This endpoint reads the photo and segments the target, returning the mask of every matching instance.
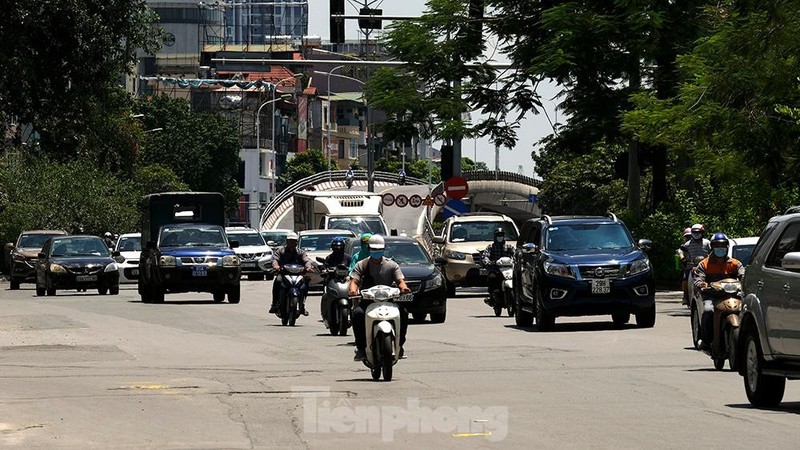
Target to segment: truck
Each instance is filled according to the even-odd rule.
[[[364,191],[302,191],[294,193],[294,230],[297,232],[316,229],[338,229],[349,230],[358,235],[367,232],[375,234],[388,235],[388,230],[382,215],[383,207],[381,194]]]
[[[225,204],[223,194],[214,192],[169,192],[146,195],[141,202],[141,237],[143,245],[139,265],[138,292],[143,303],[163,303],[165,293],[190,292],[211,292],[215,302],[222,302],[227,294],[228,303],[239,303],[241,270],[239,258],[232,249],[238,247],[238,242],[229,240],[225,231]]]

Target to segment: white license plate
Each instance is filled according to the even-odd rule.
[[[79,282],[96,282],[98,278],[97,275],[79,275],[77,276],[76,277],[76,281]]]
[[[197,277],[203,277],[207,276],[207,268],[204,266],[197,266],[192,269],[192,276]]]
[[[132,269],[130,273],[131,273],[132,276],[138,276],[139,274],[139,269]]]
[[[606,279],[593,279],[589,282],[591,282],[591,290],[593,294],[605,294],[610,293],[610,280]]]
[[[395,301],[400,302],[412,302],[414,297],[414,293],[404,293],[406,294],[401,294],[399,298]]]
[[[255,263],[249,262],[251,263],[243,263],[240,265],[244,268],[252,268],[256,267],[256,263]]]

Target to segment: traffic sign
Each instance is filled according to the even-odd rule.
[[[434,204],[437,206],[444,206],[447,201],[447,197],[445,194],[442,193],[438,194],[434,197]]]
[[[416,208],[422,205],[423,200],[421,196],[417,194],[413,194],[409,199],[409,205],[415,208]]]
[[[423,205],[428,206],[430,206],[434,204],[434,199],[429,195],[427,195],[423,201]]]
[[[530,194],[528,197],[529,202],[533,203],[537,203],[538,201],[538,195],[536,194]]]
[[[453,216],[462,214],[467,212],[467,205],[460,200],[456,199],[452,199],[447,201],[443,209],[442,213],[445,218]]]
[[[384,206],[392,206],[395,202],[395,196],[391,193],[384,193],[382,196],[382,202]]]
[[[445,186],[445,192],[449,198],[454,199],[461,199],[465,197],[469,191],[468,186],[467,180],[461,177],[453,176],[446,181]]]
[[[404,194],[400,194],[395,197],[395,205],[399,207],[404,207],[408,205],[409,201],[408,197]]]

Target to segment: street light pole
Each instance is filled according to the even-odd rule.
[[[271,118],[271,122],[270,126],[271,130],[271,140],[270,145],[272,153],[272,175],[271,177],[273,185],[272,194],[277,190],[277,150],[275,144],[275,103],[279,100],[293,95],[288,94],[278,99],[275,98],[278,86],[287,81],[295,78],[299,78],[304,75],[301,73],[296,73],[289,77],[283,79],[274,84],[274,87],[272,91],[272,99],[270,102],[272,105]],[[268,200],[272,201],[272,195]]]
[[[330,134],[331,124],[333,119],[332,106],[332,99],[331,95],[330,82],[331,76],[333,72],[344,67],[344,65],[340,65],[331,69],[327,74],[327,85],[328,107],[328,114],[327,135],[326,152],[327,152],[329,167],[328,165],[329,177],[329,181],[332,181],[332,169],[333,163],[331,153],[331,138]]]

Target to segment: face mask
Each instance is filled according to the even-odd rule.
[[[702,238],[702,234],[701,233],[693,232],[691,235],[693,239],[700,239]]]
[[[377,260],[382,258],[384,254],[384,250],[374,250],[376,251],[371,251],[370,254],[372,258]]]
[[[721,247],[717,247],[719,248],[714,248],[713,251],[715,256],[720,258],[726,256],[727,252],[727,248]]]
[[[498,243],[503,243],[505,238],[497,236],[499,237],[495,237],[495,242]]]

